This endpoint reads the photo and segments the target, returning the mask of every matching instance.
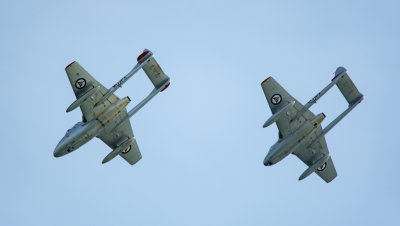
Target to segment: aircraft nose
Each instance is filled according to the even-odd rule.
[[[61,140],[54,150],[53,154],[55,158],[56,157],[60,157],[68,153],[67,152],[65,149],[64,140]]]
[[[62,155],[62,150],[58,147],[60,146],[57,146],[54,151],[53,153],[54,157],[61,157]]]
[[[59,152],[55,151],[53,153],[54,157],[61,157],[61,154]]]
[[[263,162],[263,163],[265,166],[269,166],[273,164],[269,161],[270,159],[270,155],[268,154],[265,158]]]
[[[264,161],[264,165],[267,166],[273,165],[272,164],[272,163],[268,161]]]

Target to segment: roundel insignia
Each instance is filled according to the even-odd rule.
[[[128,146],[130,147],[128,147],[121,152],[121,153],[125,154],[129,152],[131,149],[131,145]]]
[[[281,102],[282,98],[280,94],[274,94],[271,99],[271,103],[275,105],[277,105]]]
[[[316,169],[319,171],[323,171],[326,167],[327,163],[326,165],[326,162],[318,168]]]
[[[75,86],[77,89],[81,89],[85,87],[86,85],[86,80],[83,78],[79,78],[77,81],[76,79]]]

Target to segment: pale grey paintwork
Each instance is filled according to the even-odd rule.
[[[265,128],[267,127],[278,120],[281,116],[285,114],[295,103],[294,99],[293,101],[289,102],[288,104],[275,113],[264,123],[263,128]]]
[[[352,110],[356,105],[362,101],[363,95],[357,89],[354,84],[348,76],[345,68],[339,67],[336,71],[331,83],[315,96],[304,106],[294,98],[271,77],[263,81],[261,85],[273,115],[266,122],[263,127],[267,126],[275,122],[279,131],[279,139],[271,148],[264,160],[264,166],[272,165],[278,162],[291,153],[295,155],[310,167],[304,171],[298,180],[302,180],[313,172],[315,172],[328,183],[336,177],[337,173],[330,156],[324,136],[327,132]],[[320,123],[315,123],[319,116],[315,116],[309,109],[312,105],[330,89],[330,88],[336,84],[349,103],[349,108],[347,109],[334,120],[323,130]]]
[[[80,106],[83,116],[83,121],[76,124],[73,128],[69,130],[56,147],[54,151],[54,157],[60,157],[77,149],[96,136],[108,145],[112,150],[103,161],[103,163],[108,162],[118,154],[132,165],[139,161],[142,157],[135,139],[129,119],[136,112],[158,93],[168,87],[169,83],[169,79],[152,56],[153,54],[149,50],[145,50],[138,58],[138,64],[125,76],[116,84],[108,90],[96,80],[75,61],[66,67],[66,71],[72,87],[77,99],[67,110],[67,112],[72,110]],[[120,99],[112,93],[144,66],[156,68],[156,70],[144,70],[146,74],[153,83],[155,87],[151,93],[128,113],[125,107],[131,101],[128,97]],[[157,80],[157,84],[154,84],[154,80]]]
[[[97,92],[100,87],[98,86],[92,88],[79,98],[75,101],[67,108],[66,112],[69,112],[75,109],[83,104],[87,99],[91,97]]]
[[[138,71],[144,66],[148,63],[148,61],[153,55],[154,54],[150,51],[146,49],[145,48],[144,52],[147,51],[149,52],[138,62],[138,63],[132,70],[119,81],[111,87],[108,91],[96,104],[97,105],[102,103],[110,96],[119,88],[121,88],[124,83],[128,80]]]
[[[302,147],[302,146],[307,140],[313,132],[315,130],[318,128],[325,117],[325,115],[321,113],[316,116],[314,116],[312,120],[307,121],[301,125],[301,127],[296,130],[290,135],[282,139],[279,139],[277,143],[276,143],[271,147],[270,151],[264,161],[264,165],[272,165],[278,162],[290,154]]]

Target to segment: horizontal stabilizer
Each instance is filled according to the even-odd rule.
[[[363,95],[360,93],[355,85],[348,75],[345,68],[344,67],[340,67],[336,69],[334,80],[338,75],[343,74],[343,75],[338,81],[336,84],[339,89],[349,104],[350,105],[351,105],[360,100],[360,99]]]
[[[295,101],[291,101],[285,106],[274,114],[263,124],[263,128],[265,128],[269,126],[270,125],[275,122],[291,108],[295,103]]]
[[[318,169],[318,168],[322,167],[329,158],[330,157],[329,155],[325,155],[318,160],[306,170],[303,172],[299,178],[299,180],[302,180],[307,177]]]
[[[89,98],[94,94],[95,94],[97,90],[99,90],[100,87],[98,86],[96,87],[94,87],[88,91],[82,96],[75,101],[67,108],[66,112],[69,112],[75,109],[81,105]]]
[[[131,138],[125,141],[121,144],[115,149],[111,152],[103,159],[102,164],[106,163],[114,158],[123,151],[129,149],[131,144],[135,139],[134,137]]]
[[[348,108],[323,129],[323,133],[320,135],[322,136],[329,132],[336,124],[340,121],[351,111],[361,102],[364,98],[363,94],[360,93],[346,72],[346,70],[344,67],[340,67],[336,70],[335,74],[336,74],[334,78],[332,79],[334,80],[338,79],[338,80],[336,84],[339,89],[349,104]],[[340,75],[342,77],[338,78],[336,78]]]
[[[163,71],[160,66],[154,58],[155,57],[150,57],[146,62],[146,64],[144,64],[143,69],[146,74],[153,84],[156,89],[163,87],[163,89],[161,89],[161,92],[169,86],[169,82],[166,86],[165,84],[169,79],[169,78]],[[139,63],[144,62],[145,62],[144,58],[148,56],[147,55],[151,53],[152,52],[146,49],[145,49],[143,53],[137,59]]]
[[[295,120],[302,115],[314,104],[324,95],[336,84],[337,84],[339,80],[343,77],[345,72],[346,72],[346,69],[342,67],[341,67],[336,70],[335,76],[329,84],[316,95],[304,105],[304,107],[299,111],[297,113],[291,120]]]
[[[147,60],[152,57],[153,53],[147,50],[148,51],[144,56],[143,53],[138,57],[142,57],[141,58],[140,62],[138,59],[138,62],[132,70],[119,81],[111,87],[108,91],[96,104],[96,105],[100,105],[101,104],[111,95],[119,88],[121,88],[124,83],[129,79],[137,72],[146,64],[147,64]]]

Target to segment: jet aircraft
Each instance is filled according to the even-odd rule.
[[[320,176],[324,181],[328,183],[336,177],[337,173],[328,150],[324,135],[328,132],[342,119],[363,100],[363,96],[358,90],[348,75],[345,67],[339,67],[336,71],[331,83],[309,101],[304,106],[294,98],[283,88],[278,83],[274,78],[269,77],[262,82],[261,85],[273,115],[264,123],[263,128],[267,127],[275,122],[279,131],[279,139],[270,149],[263,162],[265,166],[270,166],[280,161],[291,153],[295,155],[309,167],[303,172],[299,178],[300,181],[314,172]],[[322,129],[321,123],[326,116],[322,113],[315,115],[308,109],[321,98],[335,83],[350,106],[327,126]]]
[[[77,99],[65,110],[69,112],[80,106],[83,115],[83,119],[66,132],[65,136],[61,140],[56,147],[54,151],[54,156],[59,157],[67,154],[79,148],[93,138],[98,137],[113,150],[101,161],[104,164],[119,155],[132,165],[139,161],[142,157],[135,139],[129,119],[151,99],[157,94],[165,90],[170,85],[170,79],[163,71],[155,59],[151,51],[145,49],[137,58],[138,63],[130,72],[109,89],[107,89],[87,72],[79,63],[75,61],[69,64],[65,69],[73,90]],[[128,112],[126,107],[130,101],[130,97],[119,98],[113,93],[120,87],[140,69],[144,71],[155,87],[146,98],[145,98],[131,110]]]

